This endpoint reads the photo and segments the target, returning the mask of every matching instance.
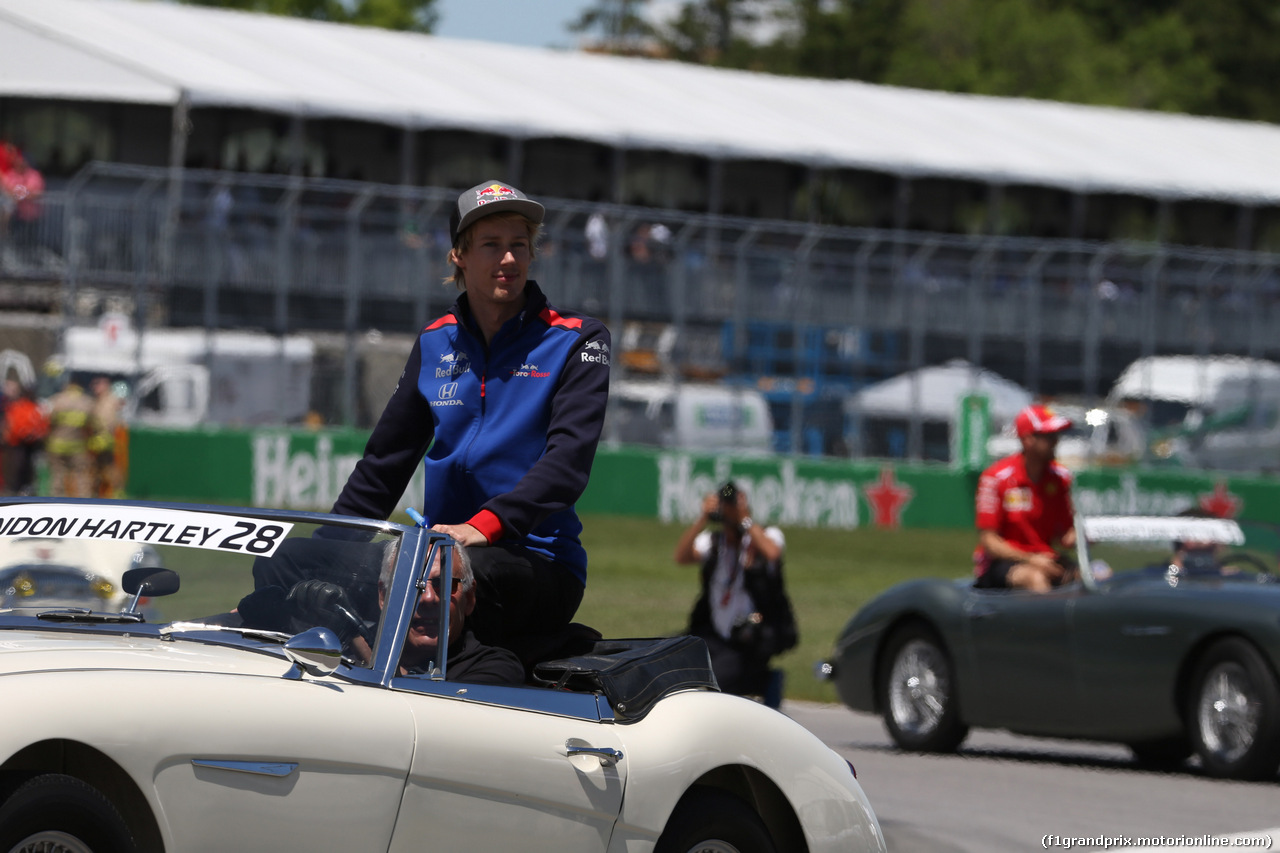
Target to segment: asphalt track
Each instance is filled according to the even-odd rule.
[[[1209,851],[1280,848],[1280,778],[1260,783],[1225,782],[1201,775],[1193,760],[1180,772],[1162,773],[1136,767],[1127,748],[1115,745],[1022,737],[994,731],[974,731],[955,755],[919,755],[900,752],[889,740],[878,717],[857,713],[838,705],[786,702],[782,710],[852,762],[881,823],[890,853],[1023,853],[1038,850],[1082,850],[1123,849],[1141,838],[1164,837],[1172,843],[1142,845],[1145,851]],[[1271,836],[1259,846],[1188,845],[1187,840],[1238,836],[1246,843]]]

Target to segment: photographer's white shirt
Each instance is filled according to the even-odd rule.
[[[720,636],[726,639],[731,637],[734,627],[742,623],[756,608],[744,585],[744,566],[750,534],[743,536],[740,549],[733,549],[723,538],[717,561],[710,578],[708,593],[713,627]],[[703,529],[694,540],[693,549],[699,560],[703,561],[712,550],[713,538],[721,533]],[[785,536],[777,526],[765,527],[765,534],[781,549],[785,550]]]

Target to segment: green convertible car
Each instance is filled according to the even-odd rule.
[[[819,664],[819,675],[834,681],[842,701],[854,710],[881,714],[891,738],[903,749],[938,752],[956,750],[971,727],[998,728],[1022,734],[1125,743],[1142,763],[1173,768],[1195,753],[1207,774],[1238,779],[1271,779],[1280,762],[1280,578],[1276,574],[1276,540],[1273,530],[1246,533],[1239,523],[1225,519],[1114,516],[1077,518],[1079,579],[1046,593],[975,589],[969,580],[918,580],[900,584],[875,597],[850,620],[838,638],[832,658]]]

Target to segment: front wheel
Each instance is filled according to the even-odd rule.
[[[96,789],[76,778],[60,774],[42,774],[21,784],[0,808],[0,853],[136,853],[137,848],[123,818],[107,798]]]
[[[1266,661],[1253,645],[1240,638],[1227,638],[1213,645],[1199,661],[1194,672],[1187,716],[1192,742],[1206,772],[1217,777],[1252,780],[1271,778],[1280,763],[1280,687]]]
[[[655,848],[655,853],[777,853],[767,828],[753,810],[739,798],[719,790],[706,790],[693,793],[680,802],[674,811]]]
[[[902,749],[925,752],[952,752],[969,732],[959,715],[953,667],[946,651],[934,632],[922,624],[911,624],[898,629],[891,637],[883,652],[877,689],[877,697],[886,727],[893,741]]]

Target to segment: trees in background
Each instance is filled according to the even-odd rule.
[[[394,30],[430,33],[438,20],[434,7],[437,0],[177,0],[185,4],[252,11],[340,23],[362,25]]]
[[[1280,54],[1280,5],[1270,0],[955,0],[683,0],[659,23],[651,19],[670,5],[653,0],[596,0],[592,7],[603,18],[608,10],[625,5],[631,17],[649,15],[653,32],[650,53],[689,62],[813,77],[848,79],[956,92],[1037,98],[1280,122]]]
[[[589,49],[622,54],[660,56],[687,62],[802,76],[845,79],[967,93],[1036,98],[1280,122],[1280,17],[1280,4],[1272,0],[858,0],[592,0],[568,28],[587,39]],[[430,33],[437,22],[436,0],[179,0],[194,5],[216,6]]]
[[[586,7],[575,20],[568,24],[569,31],[576,33],[594,33],[590,43],[593,50],[622,55],[642,55],[652,53],[652,45],[656,30],[643,13],[647,0],[609,0]]]

